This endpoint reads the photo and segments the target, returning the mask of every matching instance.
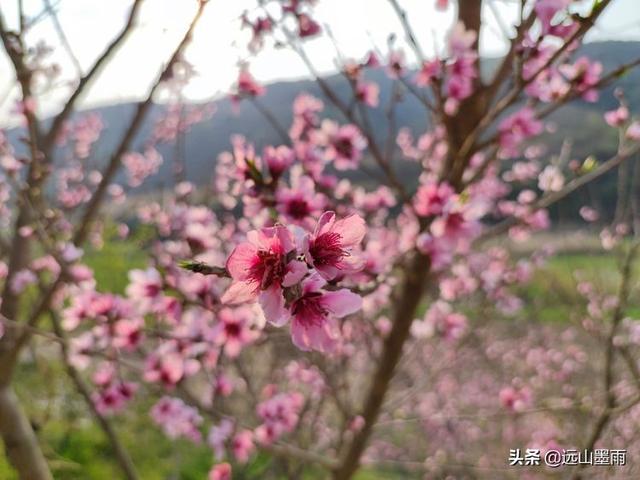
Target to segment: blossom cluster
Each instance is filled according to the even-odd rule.
[[[257,299],[263,310],[267,321],[276,326],[281,326],[291,319],[292,341],[303,350],[314,349],[324,351],[330,351],[335,340],[337,327],[334,320],[353,313],[361,308],[362,300],[358,295],[344,288],[331,291],[324,288],[328,281],[335,281],[359,269],[360,265],[355,251],[366,233],[364,222],[357,214],[336,221],[335,212],[325,212],[320,218],[313,233],[297,232],[297,236],[284,226],[275,226],[249,232],[246,242],[240,244],[234,249],[225,265],[233,282],[220,300],[224,303],[235,304]]]
[[[417,462],[435,476],[450,476],[449,465],[467,465],[470,450],[485,468],[496,462],[477,445],[525,444],[542,448],[573,447],[585,433],[560,414],[568,409],[592,413],[598,401],[588,381],[599,370],[588,354],[586,333],[597,339],[608,336],[603,327],[621,303],[588,280],[577,278],[581,304],[571,314],[581,328],[526,324],[539,304],[522,289],[551,253],[545,248],[513,256],[510,246],[478,245],[497,223],[515,244],[550,226],[549,201],[598,168],[601,160],[553,157],[535,141],[552,128],[544,113],[573,98],[595,101],[604,78],[602,65],[576,53],[577,42],[568,42],[581,26],[569,12],[571,0],[537,0],[530,11],[537,21],[514,41],[518,78],[501,86],[522,90],[489,123],[474,124],[462,139],[456,137],[476,99],[492,97],[479,73],[478,33],[456,22],[440,51],[420,62],[415,76],[407,52],[390,39],[388,52],[366,52],[357,60],[340,58],[339,69],[351,98],[326,95],[340,114],[325,108],[325,101],[300,91],[293,103],[291,125],[280,125],[278,117],[264,116],[282,140],[264,145],[238,135],[230,139],[230,151],[220,154],[209,185],[196,185],[176,177],[174,188],[159,200],[127,194],[161,170],[162,144],[174,143],[214,112],[211,106],[187,108],[172,103],[154,124],[148,141],[118,158],[126,175],[114,181],[89,160],[106,125],[97,114],[79,115],[66,122],[55,140],[62,163],[51,171],[51,209],[31,212],[33,223],[19,227],[15,239],[41,243],[17,269],[0,253],[0,280],[6,292],[23,302],[52,281],[60,284],[51,301],[64,332],[65,361],[89,382],[94,413],[106,418],[120,413],[144,396],[160,392],[149,412],[153,421],[168,437],[206,445],[219,463],[209,473],[210,480],[229,479],[232,462],[245,465],[258,449],[298,441],[333,456],[358,433],[376,431],[364,459]],[[85,263],[74,223],[98,190],[123,211],[115,224],[97,221],[87,227],[92,252],[106,241],[146,248],[149,263],[130,269],[126,286],[110,292]],[[241,16],[253,55],[272,38],[275,45],[315,37],[323,32],[310,0],[270,0]],[[407,355],[398,364],[379,417],[385,429],[411,424],[397,435],[382,436],[359,414],[362,391],[403,324]],[[0,231],[11,226],[28,160],[0,134]],[[424,105],[437,122],[421,133],[391,122],[386,139],[367,124],[368,114],[388,101],[388,114],[406,98]],[[603,121],[619,133],[620,151],[640,140],[640,124],[618,91],[619,106],[605,113]],[[235,104],[248,99],[262,112],[261,97],[268,92],[242,63],[231,97]],[[427,274],[410,316],[397,317],[404,286],[416,259]],[[640,327],[631,314],[623,319],[614,341],[616,347],[635,348],[640,344]],[[624,247],[632,226],[621,221],[601,230],[600,239],[605,250]],[[182,59],[171,74],[169,97],[177,97],[196,70]],[[390,99],[373,80],[376,68],[385,71],[396,90]],[[615,382],[616,396],[633,399],[631,382],[622,374]],[[618,420],[611,441],[633,440],[633,428]],[[586,204],[578,212],[594,229],[603,213]],[[36,112],[35,100],[26,98],[17,105],[22,121]],[[430,443],[405,441],[417,432]],[[636,406],[626,417],[638,421],[640,411]],[[448,10],[451,1],[435,1],[439,9]],[[491,98],[489,104],[500,107],[503,99]]]

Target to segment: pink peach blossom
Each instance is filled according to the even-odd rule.
[[[423,216],[440,215],[443,211],[446,204],[456,198],[455,192],[451,186],[445,182],[439,183],[429,182],[420,186],[414,199],[414,207],[417,214]]]
[[[337,335],[336,326],[333,321],[336,318],[340,318],[358,311],[362,305],[362,300],[360,296],[346,289],[326,292],[320,289],[327,283],[319,274],[313,274],[302,281],[302,293],[291,305],[291,328],[292,340],[297,347],[303,350],[316,350],[324,352],[332,351]]]
[[[299,281],[306,272],[301,262],[288,258],[290,253],[294,251],[293,239],[289,230],[282,226],[277,226],[249,232],[247,236],[248,241],[240,244],[234,249],[229,258],[226,266],[233,282],[221,299],[222,303],[234,304],[246,302],[258,299],[267,319],[277,325],[282,325],[287,317],[287,312],[284,307],[284,300],[281,288],[293,285]]]
[[[326,148],[326,156],[328,160],[333,161],[333,164],[337,170],[348,170],[357,168],[363,152],[367,145],[367,141],[362,135],[357,127],[351,124],[340,126],[336,123],[329,120],[322,121],[322,134]]]
[[[626,123],[629,118],[629,112],[627,108],[623,106],[621,106],[615,110],[607,111],[604,116],[606,123],[613,127],[618,127],[622,126]]]
[[[212,467],[208,474],[208,480],[232,480],[232,466],[228,463],[221,463]]]
[[[358,258],[353,255],[354,251],[362,241],[366,232],[365,221],[357,215],[352,215],[343,219],[337,220],[334,212],[325,212],[321,216],[313,233],[306,240],[305,256],[309,264],[313,266],[325,279],[330,280],[335,278],[339,275],[348,273],[358,270],[361,266]]]

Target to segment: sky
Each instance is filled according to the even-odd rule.
[[[308,76],[308,70],[290,50],[270,46],[257,57],[248,57],[246,47],[251,34],[240,28],[239,18],[243,11],[255,9],[256,0],[211,0],[195,34],[186,56],[199,73],[184,93],[191,100],[208,100],[227,93],[237,77],[238,62],[249,59],[251,73],[263,83]],[[129,101],[142,96],[185,31],[196,8],[197,0],[146,0],[140,14],[139,23],[133,34],[92,87],[83,100],[82,107]],[[373,45],[385,51],[389,33],[397,32],[399,47],[404,43],[400,24],[388,0],[321,0],[315,9],[315,19],[329,28],[344,57],[360,59]],[[56,6],[60,22],[83,69],[88,67],[123,26],[132,0],[48,0]],[[434,53],[453,22],[454,11],[438,12],[434,9],[435,0],[400,0],[427,55]],[[31,30],[28,39],[30,46],[41,40],[55,48],[51,59],[61,65],[62,77],[40,98],[39,107],[44,114],[55,112],[69,91],[68,80],[74,78],[75,70],[69,57],[62,48],[51,21],[45,18]],[[640,40],[640,0],[615,0],[588,37],[588,41],[611,40]],[[487,25],[481,36],[482,54],[493,56],[500,55],[505,49],[504,28],[510,28],[516,17],[519,0],[486,0],[483,15]],[[16,94],[12,70],[3,50],[0,54],[0,124],[9,122]],[[335,70],[336,51],[332,42],[324,38],[307,41],[305,47],[319,72],[327,73]],[[18,0],[0,0],[0,10],[9,25],[16,25]],[[44,0],[23,0],[28,16],[41,13]],[[487,8],[489,1],[495,8]]]

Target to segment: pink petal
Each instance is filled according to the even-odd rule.
[[[256,258],[257,250],[255,246],[250,243],[246,242],[237,246],[233,251],[227,261],[226,267],[233,279],[243,280],[247,278],[249,269],[252,267]]]
[[[314,234],[314,238],[329,230],[333,224],[335,219],[335,212],[331,211],[327,211],[322,214],[315,229]]]
[[[294,249],[295,248],[291,234],[291,232],[285,227],[275,227],[277,236],[283,248],[283,251],[286,253]]]
[[[264,236],[261,232],[256,230],[252,230],[247,233],[247,238],[248,242],[257,248],[259,247],[263,247],[262,241],[264,237]]]
[[[254,300],[256,297],[257,284],[253,282],[234,282],[221,297],[221,303],[235,304],[242,303]]]
[[[184,371],[184,365],[179,355],[175,354],[167,354],[164,358],[162,362],[162,369],[170,382],[173,383],[177,383],[183,375]]]
[[[333,225],[332,230],[340,234],[342,243],[345,246],[350,246],[359,244],[362,240],[366,232],[366,228],[364,219],[357,215],[352,215],[348,217],[337,221]]]
[[[338,266],[338,270],[346,273],[351,272],[358,271],[364,267],[365,261],[362,257],[350,256],[342,259]],[[336,272],[334,276],[338,273]]]
[[[432,223],[431,228],[431,233],[432,233],[434,237],[442,237],[445,233],[446,225],[446,221],[444,218],[440,217],[435,219]]]
[[[304,276],[308,271],[306,263],[296,260],[290,262],[287,266],[287,272],[283,280],[282,285],[285,287],[289,287],[294,285],[298,283]]]
[[[234,339],[227,339],[224,345],[224,350],[226,355],[231,358],[234,358],[238,356],[241,350],[242,346],[241,342]]]
[[[261,292],[259,298],[259,302],[264,312],[266,320],[278,327],[283,326],[287,321],[289,314],[285,307],[285,301],[280,287],[275,285]]]
[[[304,280],[303,285],[303,292],[305,293],[314,292],[319,290],[326,284],[326,280],[317,272],[313,272],[308,278]]]
[[[338,274],[340,270],[334,266],[330,265],[324,265],[322,266],[317,266],[316,268],[319,274],[324,278],[328,280],[334,279]]]
[[[273,249],[279,242],[277,241],[278,235],[277,227],[267,227],[257,232],[256,238],[258,250],[262,250],[269,251]]]
[[[306,330],[299,321],[294,320],[292,321],[291,330],[292,340],[294,344],[298,348],[303,351],[307,351],[311,350],[310,345],[310,341]]]
[[[300,253],[308,254],[309,244],[309,233],[302,228],[297,226],[293,226],[293,232],[294,242],[296,250]]]
[[[315,350],[327,353],[333,351],[335,344],[335,340],[332,334],[328,321],[321,325],[305,325],[294,318],[291,327],[292,341],[298,348],[304,351]]]
[[[322,303],[324,307],[331,311],[333,315],[340,318],[360,310],[362,306],[362,298],[358,295],[346,289],[342,289],[337,291],[325,293],[322,298]]]

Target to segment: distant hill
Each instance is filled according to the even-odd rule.
[[[280,143],[278,135],[249,102],[243,102],[238,109],[233,107],[228,97],[213,101],[216,112],[210,120],[194,126],[185,140],[185,149],[187,161],[187,178],[197,184],[210,181],[217,156],[221,152],[229,149],[231,134],[246,135],[260,150],[263,145]],[[551,152],[556,151],[565,137],[574,140],[573,154],[577,159],[592,154],[601,160],[615,152],[616,133],[602,123],[603,112],[616,106],[612,87],[603,91],[598,102],[592,104],[577,101],[562,109],[551,118],[559,126],[557,134],[548,134],[547,142]],[[267,93],[259,99],[283,126],[289,127],[292,118],[291,105],[296,96],[305,91],[322,99],[322,92],[313,80],[300,80],[275,83],[267,86]],[[93,109],[101,114],[108,127],[97,146],[95,162],[103,161],[125,128],[134,108],[134,104],[119,104]],[[640,54],[640,42],[603,42],[588,44],[582,47],[582,53],[602,62],[606,71],[637,58]],[[397,125],[410,127],[416,133],[423,131],[427,125],[427,120],[423,107],[410,95],[405,95],[397,110]],[[624,89],[632,111],[640,111],[640,69],[635,69],[615,83]],[[171,184],[171,162],[173,146],[162,149],[165,160],[160,172],[147,183],[145,188],[154,189]],[[392,83],[383,70],[375,70],[367,75],[379,84],[381,106],[389,101]],[[387,121],[383,108],[371,112],[372,124],[377,136],[382,142],[387,130]],[[349,89],[347,82],[338,74],[326,78],[327,83],[343,98],[349,98]],[[137,141],[139,145],[147,137],[154,121],[165,112],[165,107],[156,104]],[[611,199],[612,189],[611,180],[600,182],[598,190],[599,201],[606,208]],[[340,119],[340,114],[332,109],[329,102],[325,102],[325,116]],[[497,63],[497,59],[484,59],[483,72],[490,72]],[[416,177],[408,171],[400,173],[408,181]]]

